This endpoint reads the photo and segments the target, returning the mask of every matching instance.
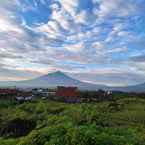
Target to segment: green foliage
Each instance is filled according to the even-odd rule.
[[[73,104],[68,104],[56,102],[42,101],[30,103],[26,103],[9,107],[6,105],[1,105],[0,112],[0,128],[5,123],[16,118],[31,120],[35,120],[37,125],[33,130],[24,137],[16,138],[0,138],[0,145],[145,145],[145,105],[145,100],[141,99],[137,99],[125,98],[126,99],[121,99],[116,102],[103,102],[95,103]]]
[[[0,138],[0,145],[15,145],[19,142],[15,139],[6,139]]]

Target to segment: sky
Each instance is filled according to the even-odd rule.
[[[24,80],[29,79],[58,70],[66,73],[77,79],[87,82],[116,86],[122,86],[138,84],[145,82],[145,4],[144,6],[145,0],[68,0],[0,0],[0,80],[3,81]]]

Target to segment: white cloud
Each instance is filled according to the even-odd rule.
[[[123,21],[117,17],[127,18],[132,15],[135,10],[136,10],[134,4],[129,1],[117,0],[93,0],[93,1],[99,8],[96,7],[94,14],[93,14],[87,10],[83,10],[79,8],[80,4],[79,0],[59,0],[54,4],[50,5],[46,5],[45,0],[41,0],[42,4],[47,6],[51,8],[52,12],[48,19],[48,22],[44,23],[40,23],[34,26],[28,26],[26,18],[22,16],[22,25],[17,21],[16,23],[13,17],[13,12],[4,13],[7,11],[5,10],[0,10],[0,56],[0,61],[4,63],[2,67],[9,69],[15,69],[18,71],[27,71],[31,72],[33,71],[41,73],[46,73],[49,71],[60,69],[66,71],[80,72],[84,72],[84,70],[89,73],[94,72],[99,75],[102,74],[106,75],[109,74],[117,74],[118,77],[121,74],[128,74],[129,71],[136,71],[139,75],[139,69],[143,72],[144,64],[135,64],[132,70],[133,64],[125,62],[117,62],[112,56],[112,54],[116,55],[117,54],[127,53],[128,49],[126,44],[127,38],[131,41],[134,41],[131,38],[132,34],[127,28],[128,21]],[[24,5],[23,12],[32,10],[36,12],[38,6],[35,0],[35,5],[31,6]],[[110,64],[110,67],[105,69],[104,63],[106,65]],[[19,8],[23,7],[19,2]],[[124,42],[124,46],[119,44]],[[124,55],[125,59],[129,56]],[[56,4],[59,1],[60,5]],[[116,39],[120,41],[121,42],[117,42]],[[117,65],[113,67],[112,65]],[[93,65],[95,69],[92,68]],[[29,4],[31,3],[27,1]]]
[[[93,42],[92,48],[93,46],[96,50],[97,48],[97,52],[99,50],[103,51],[101,50],[104,49],[104,45],[103,42],[95,42],[94,44]]]
[[[124,53],[128,51],[128,48],[124,46],[124,47],[113,48],[113,49],[107,51],[107,53],[119,53],[124,52]]]
[[[123,24],[121,23],[116,23],[118,24],[114,24],[114,25],[111,32],[110,32],[105,41],[106,42],[108,43],[113,41],[116,36],[117,38],[118,33],[122,32],[123,28]]]
[[[56,21],[57,23],[61,25],[61,27],[62,27],[67,30],[70,28],[70,25],[66,16],[65,13],[64,9],[59,10],[61,11],[56,11],[54,10],[51,16],[51,19]]]
[[[22,35],[23,31],[20,27],[20,26],[17,25],[14,20],[15,16],[14,18],[13,13],[10,13],[8,12],[4,9],[0,9],[0,32],[10,32],[21,33]]]
[[[65,49],[71,52],[79,52],[83,50],[84,48],[84,44],[82,42],[75,44],[71,44],[67,46],[64,46]]]
[[[59,0],[59,1],[64,9],[72,16],[75,16],[76,14],[77,9],[78,9],[79,0]]]
[[[21,31],[18,27],[14,25],[4,18],[5,17],[0,16],[1,17],[0,22],[0,31],[2,32],[9,31],[13,31],[21,33]]]
[[[100,2],[100,8],[99,6],[98,14],[96,14],[100,17],[98,18],[107,17],[114,16],[125,17],[129,15],[130,15],[135,12],[136,8],[136,7],[133,3],[129,1],[117,0],[103,0],[101,1]]]
[[[87,12],[85,11],[81,11],[80,13],[75,16],[75,22],[77,23],[86,24],[87,23],[86,19],[87,21]]]

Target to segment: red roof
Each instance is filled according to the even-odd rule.
[[[79,96],[79,94],[77,90],[77,87],[58,87],[56,92],[56,96],[59,97],[75,97]]]
[[[18,90],[14,89],[0,89],[0,94],[14,94],[18,92]]]

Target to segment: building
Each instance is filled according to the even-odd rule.
[[[76,88],[78,87],[68,87],[58,86],[56,91],[55,98],[55,99],[63,101],[70,103],[79,103],[81,100],[79,96],[80,96],[79,93],[78,89]]]
[[[16,96],[18,95],[19,91],[20,90],[15,89],[11,89],[3,88],[1,89],[0,90],[0,100],[5,100],[14,101]]]
[[[66,87],[61,86],[57,87],[57,90],[55,95],[57,96],[64,97],[78,97],[79,95],[77,87]]]
[[[24,91],[26,92],[22,91],[19,93],[18,94],[15,98],[15,99],[18,103],[22,103],[26,101],[34,101],[35,99],[35,94],[34,96],[32,92],[28,92]]]
[[[46,88],[48,89],[44,88],[37,88],[39,89],[36,88],[32,90],[32,93],[38,97],[41,97],[46,99],[50,99],[54,97],[56,93],[56,89],[54,89]]]
[[[0,100],[5,101],[7,101],[16,102],[14,101],[19,102],[30,101],[34,99],[35,97],[30,90],[30,92],[26,91],[28,92],[22,90],[14,89],[1,88],[0,91]]]
[[[47,95],[48,97],[52,97],[55,96],[56,92],[56,89],[48,89]]]

